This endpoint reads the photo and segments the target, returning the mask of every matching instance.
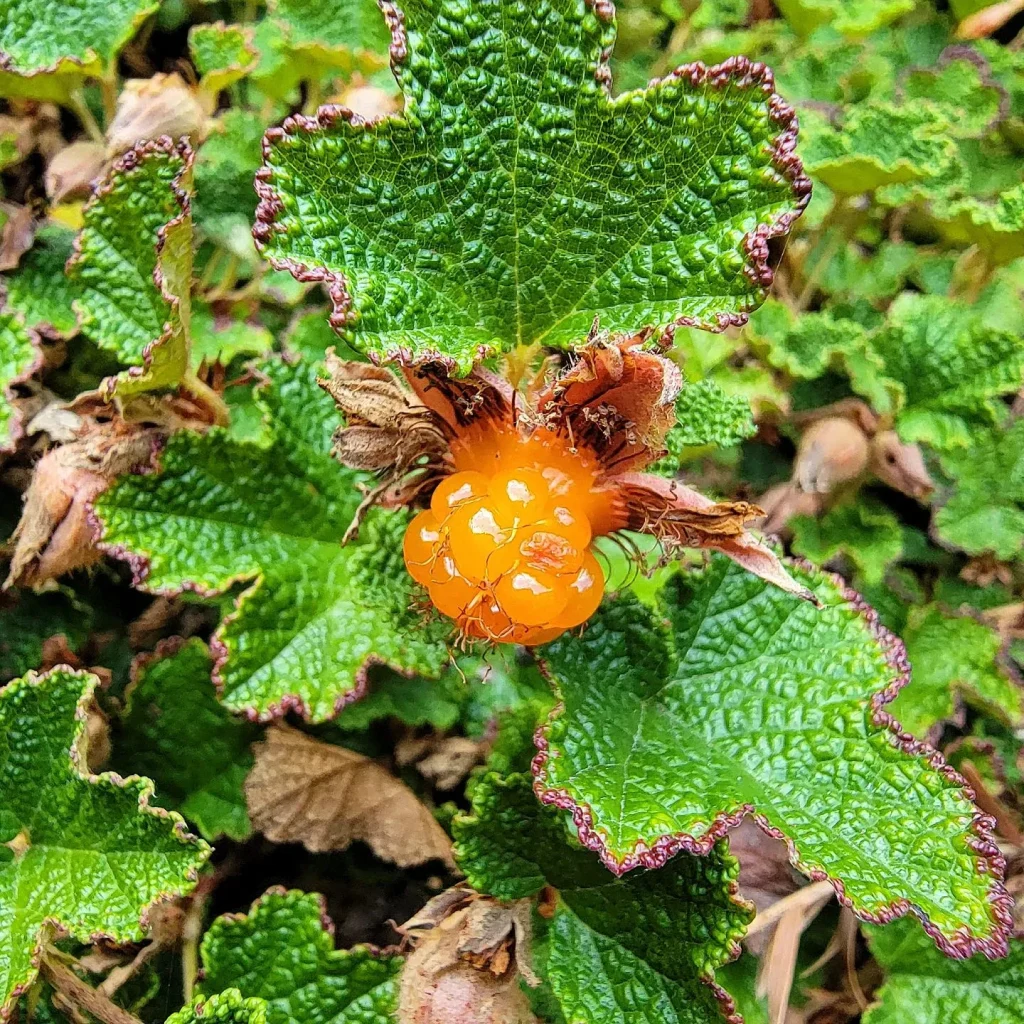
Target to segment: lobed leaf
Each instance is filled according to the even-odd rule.
[[[922,930],[913,921],[900,921],[883,928],[868,929],[868,941],[872,953],[885,973],[885,982],[876,994],[879,1001],[863,1016],[865,1024],[1001,1024],[1024,1017],[1024,943],[1016,939],[1011,941],[1007,958],[993,962],[977,956],[965,961],[950,960],[937,951]]]
[[[607,58],[616,31],[609,6],[577,0],[546,0],[540,6],[485,0],[469,10],[461,0],[409,0],[402,9],[385,4],[405,114],[367,125],[336,107],[323,107],[316,119],[293,117],[267,135],[255,238],[273,265],[328,284],[334,301],[334,324],[356,348],[377,356],[434,354],[466,370],[480,354],[532,343],[568,347],[585,337],[596,317],[610,331],[690,322],[715,328],[737,321],[762,301],[772,278],[767,241],[787,230],[808,199],[809,185],[794,154],[795,118],[775,93],[769,71],[740,57],[716,68],[687,65],[648,89],[611,98]]]
[[[73,304],[85,334],[132,369],[105,382],[104,391],[121,397],[177,384],[188,367],[193,232],[191,215],[192,151],[184,141],[176,145],[167,138],[139,144],[118,159],[83,211],[84,224],[67,270],[79,293]]]
[[[255,68],[258,56],[252,42],[252,30],[244,26],[216,22],[193,25],[189,31],[188,40],[191,57],[201,77],[201,86],[215,95],[244,77]]]
[[[681,855],[656,872],[639,872],[622,880],[609,873],[567,834],[560,813],[537,803],[528,774],[502,776],[490,771],[475,784],[470,814],[457,816],[453,823],[457,858],[471,886],[504,901],[534,896],[546,884],[558,890],[558,901],[547,935],[546,973],[566,1020],[584,1020],[591,1024],[616,1024],[626,1018],[639,1024],[658,1024],[669,1019],[692,1024],[722,1020],[731,1010],[729,999],[714,982],[714,970],[738,953],[738,944],[752,915],[749,907],[734,896],[738,864],[720,843],[705,858]]]
[[[821,609],[768,586],[717,555],[704,572],[680,573],[667,580],[654,611],[626,598],[605,606],[582,638],[563,638],[543,649],[544,664],[563,702],[538,737],[537,790],[542,799],[572,809],[581,838],[615,872],[660,865],[677,850],[701,852],[750,812],[765,829],[788,840],[794,865],[814,877],[828,877],[859,916],[884,921],[914,909],[942,949],[954,955],[1005,953],[1006,898],[998,879],[1000,858],[958,776],[931,750],[905,737],[882,709],[908,678],[902,647],[830,576],[796,567],[794,574],[816,592]]]
[[[243,787],[254,760],[249,746],[259,732],[250,725],[233,719],[218,700],[211,680],[212,658],[201,639],[163,641],[154,654],[138,658],[132,668],[132,674],[113,757],[113,765],[122,772],[145,774],[154,780],[157,790],[152,802],[177,811],[195,823],[203,837],[211,841],[223,835],[241,842],[251,833]]]
[[[169,594],[189,590],[211,597],[241,583],[244,587],[214,635],[215,674],[225,706],[265,720],[295,709],[314,721],[325,721],[365,691],[368,666],[384,663],[398,671],[436,677],[447,660],[444,623],[427,623],[411,606],[415,591],[400,554],[407,516],[401,512],[371,511],[355,540],[343,547],[340,540],[362,497],[356,486],[366,477],[342,468],[330,458],[331,433],[336,420],[332,401],[315,385],[315,369],[303,362],[293,367],[276,361],[261,366],[269,382],[264,401],[275,435],[269,446],[238,442],[219,429],[202,436],[186,433],[174,435],[162,455],[158,475],[125,477],[96,501],[95,510],[103,530],[103,548],[134,565],[137,585],[149,592]]]
[[[999,559],[1008,560],[1015,557],[1024,543],[1024,420],[1016,420],[1004,429],[974,430],[969,447],[951,450],[943,454],[940,461],[943,470],[952,480],[952,487],[938,499],[933,518],[933,527],[940,541],[971,554],[991,552]]]
[[[0,311],[0,452],[11,450],[21,431],[20,415],[14,403],[16,386],[31,377],[41,365],[41,354],[36,340],[17,315],[8,310]]]
[[[936,605],[912,608],[903,636],[913,673],[911,684],[900,692],[891,709],[910,733],[923,738],[937,726],[953,718],[961,698],[1011,726],[1020,723],[1022,708],[1021,690],[1004,655],[1002,641],[995,631],[971,618],[946,615]]]
[[[152,785],[146,778],[88,774],[85,768],[84,722],[97,682],[96,677],[61,667],[41,676],[29,675],[0,689],[0,820],[2,824],[0,870],[0,1017],[6,1019],[17,997],[35,978],[44,925],[51,924],[78,942],[89,942],[101,934],[117,944],[142,940],[149,908],[157,901],[188,893],[209,850],[187,834],[179,816],[149,807]]]
[[[397,1005],[398,979],[403,960],[400,956],[378,953],[365,946],[343,951],[334,950],[331,922],[326,916],[323,900],[319,895],[274,888],[255,901],[247,915],[225,915],[216,919],[203,937],[201,951],[203,974],[199,989],[203,998],[237,989],[246,997],[266,1001],[266,1024],[392,1024]]]

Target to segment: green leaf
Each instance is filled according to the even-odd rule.
[[[951,489],[940,496],[934,516],[933,525],[939,540],[972,555],[992,552],[998,559],[1009,560],[1019,552],[1024,542],[1024,461],[1024,420],[1016,420],[1006,429],[977,430],[973,432],[970,447],[948,451],[941,456],[941,468],[953,480]]]
[[[237,988],[245,996],[267,1001],[267,1024],[393,1024],[402,958],[359,947],[344,951],[336,951],[322,898],[315,894],[273,888],[253,904],[248,915],[225,915],[215,920],[204,937],[201,948],[203,976],[199,991],[205,996]]]
[[[197,70],[201,76],[201,86],[214,95],[238,81],[255,68],[258,55],[252,41],[252,30],[246,27],[218,22],[194,25],[190,28],[188,39],[190,53]]]
[[[930,211],[947,241],[959,245],[977,245],[982,249],[988,259],[997,264],[1007,263],[1024,255],[1024,185],[1019,185],[1001,193],[990,201],[969,197],[947,201],[940,200],[931,206]]]
[[[368,72],[385,66],[390,37],[381,11],[372,0],[347,0],[326,4],[313,0],[268,0],[269,13],[284,26],[288,46],[294,55],[293,60],[300,68],[311,63],[317,67],[339,68],[347,73],[357,69]]]
[[[457,858],[471,885],[502,900],[525,899],[549,884],[558,891],[558,902],[548,935],[546,972],[566,1019],[594,1024],[685,1022],[721,1021],[723,1015],[713,983],[715,969],[733,957],[752,914],[732,893],[739,866],[721,843],[705,857],[678,856],[658,871],[638,872],[625,880],[614,877],[568,835],[558,812],[537,803],[528,774],[502,777],[492,772],[484,776],[475,787],[470,815],[457,816],[453,823]]]
[[[63,101],[87,78],[103,76],[112,68],[119,52],[158,5],[154,0],[71,0],[57,5],[45,0],[7,0],[0,9],[0,96]]]
[[[85,334],[132,369],[105,383],[106,393],[127,397],[136,393],[177,384],[188,367],[193,232],[190,207],[193,155],[185,143],[178,147],[166,140],[141,144],[118,159],[85,208],[84,223],[68,273],[81,290],[74,304]]]
[[[41,365],[41,354],[34,338],[14,312],[4,311],[0,313],[0,452],[11,450],[21,433],[22,426],[19,414],[13,403],[16,386],[31,377]]]
[[[76,601],[70,591],[62,589],[39,593],[30,590],[20,589],[0,597],[0,684],[42,666],[43,641],[55,636],[63,636],[70,650],[75,651],[84,643],[92,626],[92,612],[88,607]]]
[[[684,385],[676,400],[676,423],[671,427],[665,440],[667,455],[653,465],[652,471],[670,475],[678,473],[687,447],[717,446],[723,448],[733,447],[755,434],[756,430],[749,402],[742,396],[726,394],[714,381],[706,379]]]
[[[915,8],[915,0],[776,0],[777,7],[793,29],[801,35],[808,35],[821,26],[828,25],[837,32],[847,36],[858,37],[865,36],[889,24]]]
[[[841,195],[857,195],[889,185],[936,177],[955,165],[956,147],[949,134],[949,123],[927,102],[904,107],[878,102],[868,102],[852,107],[841,128],[832,127],[824,116],[814,111],[802,112],[801,118],[806,134],[800,150],[807,172]]]
[[[0,689],[0,816],[12,826],[14,857],[0,864],[0,1014],[6,1015],[16,996],[35,978],[41,931],[47,921],[81,943],[103,934],[118,945],[143,939],[145,914],[154,901],[188,893],[209,850],[189,837],[179,816],[149,808],[152,785],[147,779],[87,774],[82,746],[86,712],[98,680],[94,676],[61,668],[41,676],[28,675]]]
[[[212,308],[204,304],[198,304],[193,307],[191,321],[191,359],[193,368],[197,368],[204,362],[211,364],[218,362],[226,366],[239,355],[265,355],[273,349],[274,339],[270,331],[260,324],[237,318],[231,314],[215,313]]]
[[[840,554],[850,559],[865,584],[872,586],[880,584],[889,565],[901,556],[903,545],[902,527],[896,516],[879,502],[863,498],[833,508],[821,518],[797,517],[790,524],[794,534],[791,550],[818,565],[823,565]]]
[[[1001,422],[1006,413],[1001,397],[1018,391],[1024,371],[1024,339],[1014,333],[985,326],[973,308],[944,297],[905,292],[890,307],[885,325],[871,335],[871,345],[885,364],[884,375],[898,384],[905,397],[895,425],[905,442],[924,442],[938,448],[972,446],[978,428]]]
[[[1001,639],[995,631],[971,618],[945,615],[937,606],[912,608],[903,636],[913,673],[911,683],[900,692],[890,709],[910,733],[923,737],[936,726],[953,718],[960,698],[1012,726],[1019,722],[1022,710],[1021,691],[1010,675]]]
[[[855,912],[868,918],[905,913],[908,907],[929,920],[937,942],[950,952],[1005,948],[1005,894],[977,850],[993,850],[983,822],[962,790],[960,780],[933,767],[934,753],[901,741],[882,709],[907,675],[901,646],[842,591],[834,577],[793,566],[794,575],[813,589],[822,607],[791,597],[716,556],[704,572],[678,573],[661,589],[659,608],[650,611],[628,598],[605,605],[582,638],[565,637],[544,648],[543,659],[563,704],[547,725],[536,770],[541,798],[577,810],[581,839],[618,873],[639,865],[655,866],[678,849],[704,850],[746,812],[790,839],[794,862],[805,873],[821,873],[840,883]]]
[[[361,730],[382,719],[393,718],[409,726],[429,725],[440,730],[450,729],[458,720],[469,688],[455,669],[443,673],[440,679],[410,678],[385,670],[369,675],[367,691],[358,701],[343,708],[334,722],[340,729]]]
[[[23,255],[17,269],[4,276],[3,283],[6,293],[6,308],[20,315],[25,325],[48,336],[69,337],[77,332],[78,325],[72,302],[77,293],[74,285],[65,274],[65,265],[73,250],[74,232],[55,224],[44,224],[36,233],[32,248]]]
[[[482,0],[470,12],[460,0],[412,0],[404,4],[396,70],[404,95],[404,116],[365,126],[325,109],[318,120],[292,118],[269,133],[266,158],[257,183],[261,198],[255,235],[266,256],[277,266],[323,278],[331,289],[344,340],[373,355],[434,353],[466,370],[480,354],[532,343],[568,347],[586,336],[596,316],[605,329],[626,330],[687,320],[711,327],[731,321],[760,304],[772,277],[763,240],[784,233],[807,199],[808,185],[791,153],[795,140],[791,112],[773,95],[770,75],[742,58],[712,70],[690,67],[648,89],[610,97],[606,56],[615,36],[609,7],[578,0],[546,0],[541,5]]]
[[[249,745],[259,733],[252,725],[233,719],[218,700],[211,680],[212,660],[204,642],[194,638],[185,642],[167,641],[154,654],[136,660],[114,752],[113,766],[123,774],[144,774],[153,779],[157,787],[153,803],[178,811],[197,826],[203,837],[212,841],[223,835],[242,841],[251,833],[243,787],[253,760]]]
[[[1006,94],[995,82],[985,60],[974,50],[954,51],[934,67],[911,69],[901,81],[902,98],[908,102],[931,101],[949,121],[952,135],[962,138],[979,137],[990,131],[1001,116]]]
[[[263,398],[276,436],[268,447],[237,442],[218,429],[204,435],[174,434],[162,456],[160,474],[125,477],[96,501],[95,508],[104,529],[104,548],[134,563],[139,586],[152,593],[177,593],[187,589],[212,597],[241,582],[245,586],[215,634],[216,675],[226,707],[268,719],[295,708],[315,722],[328,719],[365,690],[367,666],[379,662],[399,671],[437,677],[448,658],[445,642],[448,627],[440,622],[427,624],[412,606],[415,589],[400,554],[407,515],[375,509],[366,519],[357,538],[342,548],[340,541],[362,496],[355,486],[367,478],[339,466],[329,455],[336,415],[331,401],[315,384],[315,366],[268,362],[261,367],[270,382]]]
[[[864,1024],[998,1024],[1024,1018],[1024,942],[1011,940],[1009,957],[993,962],[978,956],[962,961],[949,959],[937,951],[923,930],[913,921],[899,921],[882,928],[870,928],[867,933],[871,952],[885,973],[885,983],[876,994],[879,1001],[864,1015]]]
[[[265,1001],[256,997],[244,998],[237,989],[229,989],[206,998],[198,996],[187,1006],[168,1017],[165,1024],[267,1024],[267,1005]]]

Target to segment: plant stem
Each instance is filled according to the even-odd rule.
[[[81,89],[76,89],[70,98],[71,107],[92,141],[105,142],[104,133],[89,108]]]
[[[82,1008],[104,1024],[142,1024],[137,1017],[125,1010],[97,991],[80,978],[68,967],[56,960],[47,950],[41,959],[40,970],[45,979],[66,999],[74,1006]]]
[[[222,397],[205,383],[199,379],[195,372],[190,369],[184,373],[180,383],[182,388],[201,400],[211,411],[214,416],[214,421],[217,426],[227,426],[229,422],[229,410]]]

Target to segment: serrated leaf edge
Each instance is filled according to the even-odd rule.
[[[550,754],[546,733],[549,724],[563,712],[565,706],[559,702],[535,732],[534,741],[538,749],[532,763],[535,791],[540,801],[570,812],[581,843],[598,854],[602,863],[617,877],[637,867],[657,870],[679,851],[705,856],[715,843],[749,816],[767,835],[786,843],[790,864],[812,881],[829,881],[842,905],[851,909],[858,919],[883,925],[913,912],[942,953],[959,961],[980,953],[992,960],[1008,955],[1008,939],[1013,929],[1012,900],[1003,883],[1005,860],[994,839],[995,819],[975,807],[965,844],[977,855],[976,870],[994,881],[987,895],[993,926],[991,935],[979,938],[959,928],[951,938],[942,934],[921,911],[905,898],[895,899],[876,914],[856,909],[841,878],[833,878],[821,869],[807,867],[802,862],[794,841],[756,812],[755,805],[747,803],[734,812],[717,813],[700,839],[684,832],[664,835],[649,846],[639,840],[633,851],[620,859],[611,853],[601,832],[595,828],[590,806],[576,802],[564,788],[545,787],[542,777]],[[831,580],[843,597],[864,620],[868,630],[881,647],[894,675],[892,682],[872,696],[869,706],[873,723],[891,733],[895,745],[906,754],[923,760],[973,804],[976,795],[963,777],[932,747],[909,734],[885,708],[910,680],[911,669],[903,642],[880,622],[876,611],[837,574],[826,572],[802,559],[788,560]],[[544,676],[551,681],[550,671],[542,656],[537,663]]]
[[[729,84],[739,89],[759,88],[769,95],[769,117],[781,129],[768,147],[774,168],[792,185],[795,208],[753,228],[742,240],[747,259],[743,270],[754,286],[765,292],[773,283],[775,273],[770,261],[769,242],[774,238],[786,235],[810,200],[812,184],[797,153],[798,121],[795,110],[775,90],[774,74],[767,65],[736,55],[710,68],[700,61],[679,66],[664,79],[651,79],[646,89],[652,89],[664,80],[675,79],[697,88],[707,84],[720,90]],[[356,127],[370,128],[388,118],[401,120],[401,116],[390,114],[367,120],[339,104],[322,105],[313,116],[295,114],[267,130],[263,139],[263,165],[256,173],[254,185],[259,198],[252,234],[257,248],[274,269],[290,273],[298,282],[322,284],[333,306],[329,322],[339,334],[354,321],[353,303],[343,274],[293,259],[269,256],[264,250],[275,230],[283,205],[271,182],[272,172],[269,162],[275,144],[287,136],[318,133],[343,120]],[[396,78],[408,55],[404,12],[392,0],[378,0],[391,35],[390,64]],[[731,327],[743,326],[759,303],[742,312],[716,314],[711,320],[681,315],[662,329],[669,344],[677,327],[693,327],[720,333]],[[445,365],[450,373],[457,372],[458,362],[453,356],[430,349],[414,357],[406,350],[394,349],[375,359],[376,353],[369,354],[373,362],[396,361],[404,365],[434,361]],[[612,95],[611,47],[600,54],[595,76],[609,105],[622,101]],[[584,0],[598,18],[607,23],[616,17],[612,0]],[[490,346],[480,345],[476,355],[477,362],[495,354]]]
[[[170,820],[173,825],[172,832],[184,846],[193,846],[198,860],[196,867],[186,870],[183,879],[185,886],[181,891],[160,893],[144,907],[138,924],[143,933],[148,929],[149,915],[154,908],[190,891],[198,880],[198,870],[211,854],[212,849],[205,841],[189,832],[184,818],[179,813],[149,804],[156,789],[151,779],[136,775],[122,776],[114,772],[93,773],[88,770],[84,743],[89,705],[94,696],[99,680],[92,672],[64,665],[58,665],[44,673],[31,672],[10,682],[4,689],[9,691],[12,687],[39,686],[56,673],[83,679],[86,684],[76,704],[75,716],[76,726],[68,754],[73,770],[88,783],[107,781],[120,788],[126,788],[127,783],[137,781],[144,783],[139,789],[138,808],[140,813]],[[9,1020],[18,1000],[34,983],[42,953],[43,930],[49,928],[54,935],[66,937],[70,935],[58,918],[48,917],[42,921],[30,962],[29,977],[14,986],[8,1000],[0,1006],[0,1024]],[[90,934],[88,941],[92,943],[107,941],[116,944],[125,941],[125,936],[98,931]]]
[[[182,137],[176,142],[166,134],[156,139],[139,141],[114,162],[94,190],[83,210],[83,217],[114,188],[119,175],[129,174],[154,154],[180,157],[184,163],[171,182],[171,189],[180,213],[159,228],[155,245],[157,260],[152,275],[156,288],[167,303],[175,310],[180,306],[180,298],[167,289],[160,260],[166,241],[167,232],[191,217],[192,196],[183,183],[192,173],[195,154],[186,137]],[[121,373],[102,380],[99,390],[105,400],[110,401],[116,394],[118,383],[144,377],[149,371],[153,361],[155,349],[167,343],[173,332],[171,321],[165,321],[161,335],[144,346],[141,365],[130,367]],[[74,267],[85,260],[80,248],[81,230],[75,237],[72,253],[65,264],[65,273],[70,273]],[[80,326],[88,324],[88,317],[80,312],[77,299],[73,305]]]

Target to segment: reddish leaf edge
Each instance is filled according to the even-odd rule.
[[[159,228],[155,245],[157,260],[152,276],[155,286],[165,301],[175,310],[180,306],[180,298],[167,289],[160,261],[168,231],[190,219],[192,214],[192,191],[185,181],[191,177],[195,155],[187,138],[183,136],[176,143],[170,136],[164,135],[156,139],[139,141],[116,160],[93,189],[92,195],[83,210],[83,217],[97,203],[111,192],[119,176],[130,174],[153,155],[178,156],[182,161],[182,166],[171,182],[172,192],[180,212]],[[141,365],[133,366],[112,377],[105,378],[100,384],[99,391],[104,400],[110,402],[116,395],[119,382],[144,377],[151,369],[155,350],[168,342],[172,333],[172,325],[166,320],[161,335],[144,346]],[[65,273],[70,273],[82,260],[80,231],[75,237],[72,252],[65,265]],[[76,299],[73,305],[80,326],[83,318]]]
[[[335,698],[330,714],[322,718],[314,718],[306,700],[300,694],[286,694],[262,709],[246,704],[235,704],[225,699],[226,681],[221,671],[231,657],[231,645],[226,636],[229,625],[239,618],[244,609],[245,601],[255,595],[264,581],[264,573],[237,573],[221,578],[214,586],[186,579],[179,585],[155,586],[146,583],[151,569],[151,553],[103,540],[107,527],[91,501],[87,506],[87,519],[99,550],[113,558],[128,565],[132,573],[132,587],[142,592],[156,596],[173,597],[189,592],[202,599],[213,599],[221,596],[236,585],[247,584],[233,600],[233,609],[222,618],[208,644],[213,661],[211,676],[218,698],[228,710],[243,716],[251,722],[267,724],[295,713],[305,721],[320,723],[332,720],[347,706],[365,697],[369,690],[369,673],[375,666],[383,667],[404,678],[440,678],[396,664],[376,654],[369,654],[353,675],[353,685]],[[159,473],[163,470],[159,463],[160,450],[155,450],[146,473]]]
[[[766,64],[738,55],[710,68],[700,61],[681,65],[663,79],[652,79],[645,89],[652,90],[670,79],[687,82],[696,89],[708,84],[715,88],[759,89],[768,95],[768,116],[780,129],[768,148],[774,169],[791,184],[795,207],[748,231],[742,243],[747,258],[743,270],[753,286],[766,294],[775,279],[768,246],[772,239],[785,236],[810,202],[812,184],[796,151],[799,126],[795,110],[775,90],[774,74]],[[340,104],[322,105],[312,117],[296,113],[265,132],[262,143],[263,163],[255,175],[254,186],[259,199],[252,232],[257,249],[275,270],[289,272],[298,282],[322,284],[333,307],[328,321],[338,334],[353,323],[356,314],[344,274],[293,259],[269,256],[264,248],[274,234],[283,205],[272,184],[270,160],[274,145],[288,135],[320,133],[340,120],[368,130],[388,119],[403,121],[401,113],[366,119]],[[731,327],[742,327],[761,303],[756,302],[741,310],[720,313],[708,320],[681,315],[661,327],[664,344],[671,345],[676,328],[689,327],[720,333]],[[409,53],[404,11],[392,0],[378,0],[391,36],[390,57],[392,71],[396,78]],[[449,373],[457,372],[458,360],[437,350],[427,350],[415,356],[405,348],[394,349],[366,354],[373,363],[394,362],[407,366],[436,361],[446,366]],[[611,47],[601,52],[595,74],[606,102],[612,103]],[[584,0],[599,19],[609,24],[615,17],[615,7],[611,0]],[[477,346],[476,361],[481,361],[499,352],[496,344]]]
[[[139,780],[144,782],[139,791],[138,808],[141,813],[169,820],[173,825],[172,832],[184,846],[193,846],[199,859],[198,866],[187,870],[183,877],[184,887],[178,892],[167,891],[160,893],[142,909],[139,922],[139,935],[145,935],[150,925],[150,915],[154,909],[192,891],[199,878],[198,870],[210,856],[212,849],[205,841],[188,831],[187,823],[181,815],[150,803],[156,789],[152,780],[141,776],[122,776],[115,772],[91,773],[87,767],[85,743],[88,709],[100,681],[92,672],[62,664],[42,673],[31,671],[6,685],[38,686],[57,673],[83,679],[86,684],[76,706],[75,716],[76,727],[68,754],[74,771],[89,783],[107,781],[122,789],[128,782]],[[8,997],[0,1006],[0,1024],[9,1021],[19,999],[35,982],[46,938],[74,938],[87,943],[107,942],[117,944],[134,941],[134,937],[99,931],[87,935],[75,934],[56,917],[47,917],[40,924],[30,961],[28,976],[15,985]]]
[[[857,909],[842,880],[803,863],[794,841],[757,812],[754,803],[743,804],[736,811],[716,814],[707,830],[699,838],[685,832],[666,834],[649,846],[639,840],[632,852],[620,857],[611,852],[601,832],[595,826],[590,806],[576,801],[565,788],[546,787],[542,780],[550,752],[546,732],[548,725],[565,710],[560,701],[536,731],[533,739],[538,750],[532,762],[535,793],[541,801],[570,813],[581,844],[594,852],[613,875],[620,876],[636,868],[658,869],[679,852],[702,856],[749,815],[766,834],[785,843],[791,865],[812,881],[829,881],[840,903],[864,921],[882,926],[913,912],[943,955],[962,961],[978,953],[993,961],[1009,955],[1008,939],[1013,929],[1013,902],[1003,883],[1006,862],[994,839],[995,819],[975,807],[965,844],[977,855],[976,866],[979,874],[991,876],[993,883],[987,895],[993,929],[989,936],[976,936],[959,927],[950,937],[943,934],[920,909],[904,898],[895,899],[875,914]],[[839,590],[844,601],[862,616],[869,632],[879,644],[894,675],[892,682],[870,697],[871,722],[892,734],[896,746],[908,755],[921,759],[954,786],[973,806],[975,794],[964,778],[933,747],[909,734],[885,708],[910,680],[911,669],[903,642],[879,621],[878,613],[837,574],[825,571],[800,558],[789,561],[829,578]],[[538,657],[538,667],[547,680],[555,685],[546,662]]]

